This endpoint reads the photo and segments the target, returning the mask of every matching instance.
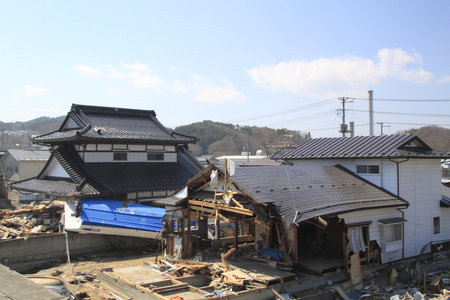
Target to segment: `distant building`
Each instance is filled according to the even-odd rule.
[[[4,155],[0,159],[1,178],[0,176],[1,184],[0,195],[8,199],[13,202],[38,200],[42,199],[42,195],[39,196],[33,193],[20,193],[17,191],[9,189],[9,184],[14,181],[32,178],[38,175],[46,163],[50,155],[49,150],[31,150],[11,149],[6,151]]]

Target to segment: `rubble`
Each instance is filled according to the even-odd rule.
[[[0,238],[3,239],[28,238],[29,236],[60,232],[62,228],[60,223],[61,217],[64,211],[64,206],[55,201],[46,204],[28,205],[16,210],[4,210],[0,211]]]

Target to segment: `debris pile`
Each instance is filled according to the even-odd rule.
[[[0,211],[0,236],[2,240],[6,239],[25,238],[34,235],[38,235],[58,232],[62,229],[60,224],[61,216],[65,208],[60,204],[53,202],[46,205],[43,204],[26,206],[16,210],[4,210]]]

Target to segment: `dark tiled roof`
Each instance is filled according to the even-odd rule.
[[[173,190],[180,189],[186,185],[188,179],[192,177],[200,171],[201,165],[193,158],[192,154],[183,147],[179,147],[177,155],[177,162],[171,163],[153,163],[149,162],[135,163],[130,162],[112,163],[84,163],[71,145],[62,145],[54,151],[54,156],[71,177],[73,182],[68,182],[67,180],[45,177],[46,167],[36,179],[26,180],[17,182],[12,185],[13,188],[27,191],[40,192],[57,196],[103,196],[136,192],[154,191]]]
[[[57,143],[66,141],[77,142],[117,142],[124,143],[128,142],[139,143],[158,143],[181,144],[194,143],[198,140],[194,137],[180,134],[169,130],[159,122],[154,111],[92,106],[79,105],[73,104],[65,120],[59,130],[32,138],[33,141],[43,143]],[[76,124],[78,128],[68,127],[72,122]]]
[[[236,168],[236,172],[231,178],[243,189],[253,197],[258,203],[272,202],[276,205],[288,226],[292,226],[294,221],[299,222],[318,216],[323,216],[353,211],[385,207],[409,205],[406,201],[399,199],[394,195],[375,186],[340,166],[325,166],[295,167],[283,165],[283,166],[244,168]]]
[[[435,151],[430,148],[415,135],[384,135],[380,136],[367,136],[353,137],[325,138],[311,139],[299,147],[288,152],[273,154],[272,159],[320,159],[343,158],[382,158],[405,157],[432,158],[444,158],[449,156],[441,152]]]

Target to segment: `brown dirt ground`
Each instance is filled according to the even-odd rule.
[[[115,291],[104,285],[96,279],[91,282],[80,282],[70,283],[75,280],[77,275],[91,274],[95,276],[95,268],[102,268],[111,267],[114,269],[118,269],[137,266],[142,266],[144,261],[154,261],[156,253],[154,249],[144,250],[112,251],[99,254],[85,255],[72,260],[69,268],[69,263],[56,263],[46,268],[33,273],[28,273],[23,275],[58,277],[65,282],[68,289],[75,295],[84,291],[89,297],[83,299],[100,300],[128,299],[118,291]]]

